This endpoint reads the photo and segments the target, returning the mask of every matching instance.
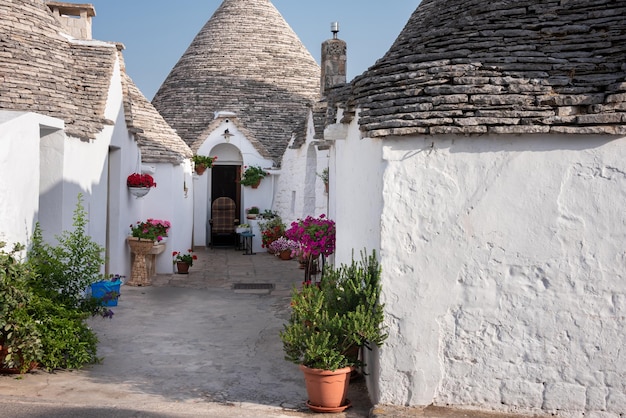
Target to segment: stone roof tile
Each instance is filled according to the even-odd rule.
[[[301,121],[306,117],[311,103],[319,99],[320,79],[320,68],[293,31],[269,0],[225,0],[197,35],[168,76],[153,99],[153,104],[188,145],[197,150],[196,141],[203,141],[206,128],[212,123],[215,112],[222,111],[234,112],[242,125],[261,143],[278,166],[293,133],[299,130]]]
[[[514,2],[499,0],[488,2],[480,0],[423,0],[385,56],[367,71],[353,81],[349,108],[361,107],[359,122],[362,130],[373,136],[449,133],[473,134],[494,133],[540,133],[623,134],[626,96],[626,2],[607,0],[584,1],[580,0],[521,0]]]
[[[77,40],[63,34],[65,30],[55,19],[42,0],[3,0],[0,4],[0,93],[0,109],[28,111],[35,112],[64,120],[67,135],[86,140],[95,139],[105,126],[115,123],[103,117],[115,63],[118,57],[123,64],[120,44],[90,40]],[[165,122],[123,71],[124,97],[127,122],[130,131],[134,133],[146,162],[167,161],[174,163],[191,156],[191,151]]]

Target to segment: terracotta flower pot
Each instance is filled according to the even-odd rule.
[[[309,399],[306,405],[312,410],[318,412],[340,412],[352,405],[346,398],[350,380],[350,374],[353,368],[349,367],[338,369],[334,371],[310,368],[300,364],[300,368],[304,374],[307,392]]]
[[[178,274],[188,274],[189,268],[190,267],[188,263],[179,261],[176,265],[177,265],[177,270]]]
[[[203,175],[207,168],[205,165],[199,164],[195,166],[195,170],[198,175]]]
[[[292,258],[291,254],[291,250],[282,250],[284,251],[280,251],[279,256],[280,259],[283,260],[289,260]]]

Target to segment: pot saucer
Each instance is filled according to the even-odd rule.
[[[313,405],[307,400],[306,404],[308,408],[315,412],[328,413],[336,413],[341,412],[351,407],[352,405],[350,400],[346,398],[344,405],[337,407],[325,407],[317,406]]]

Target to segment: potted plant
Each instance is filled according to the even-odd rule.
[[[288,230],[285,231],[285,236],[289,239],[300,243],[300,255],[305,262],[305,282],[310,283],[312,272],[318,269],[313,270],[314,262],[322,255],[322,263],[325,257],[334,253],[335,247],[335,222],[327,218],[323,214],[316,218],[311,216],[293,222]]]
[[[236,228],[236,233],[239,234],[250,231],[250,225],[246,223],[242,224],[239,224]]]
[[[178,274],[188,274],[189,267],[193,266],[193,261],[197,260],[197,256],[194,254],[192,249],[188,249],[186,253],[175,251],[172,253],[173,259],[173,263],[176,264]]]
[[[267,220],[259,222],[259,226],[261,234],[262,246],[263,248],[267,248],[269,253],[274,253],[274,250],[269,246],[272,242],[284,236],[285,232],[286,226],[283,222],[280,216],[277,215]],[[265,220],[265,214],[264,217]]]
[[[134,225],[130,225],[131,231],[131,237],[147,240],[154,242],[161,242],[168,236],[168,232],[171,226],[170,222],[166,220],[157,220],[149,217],[146,221],[137,221]]]
[[[107,278],[91,284],[91,296],[99,301],[97,302],[103,306],[117,306],[120,293],[120,288],[125,276],[117,274],[110,274]]]
[[[272,251],[277,256],[283,260],[289,260],[292,258],[299,248],[299,245],[296,241],[290,240],[283,236],[282,236],[269,244],[269,247]]]
[[[152,187],[156,187],[156,184],[152,176],[148,174],[134,173],[127,177],[127,186],[129,190],[135,197],[139,198],[145,196],[149,192]]]
[[[246,215],[247,219],[256,219],[259,213],[260,213],[260,209],[256,206],[252,206],[252,207],[246,209]]]
[[[307,407],[318,412],[339,412],[349,407],[351,403],[345,398],[347,391],[350,374],[354,367],[362,367],[366,365],[355,355],[361,347],[381,346],[387,337],[383,324],[384,316],[383,311],[384,305],[379,303],[381,287],[380,282],[380,269],[374,252],[372,256],[366,257],[358,264],[353,261],[350,266],[343,265],[337,269],[327,266],[327,280],[315,285],[305,283],[301,289],[292,289],[291,315],[280,334],[286,359],[299,365],[304,374],[308,396]],[[336,381],[339,388],[331,388]],[[325,393],[325,389],[331,389],[332,393]]]
[[[200,155],[194,155],[192,159],[194,163],[194,168],[197,174],[201,175],[205,172],[207,168],[211,168],[214,162],[218,157],[216,156],[212,157]]]
[[[269,174],[269,173],[259,166],[249,166],[251,167],[246,166],[241,178],[240,183],[244,186],[250,186],[256,189],[260,183],[263,178]]]
[[[328,167],[324,169],[323,170],[321,173],[317,173],[317,176],[321,178],[325,186],[325,192],[328,193],[329,179],[329,169]]]

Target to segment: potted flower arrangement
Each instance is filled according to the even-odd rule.
[[[158,220],[149,218],[145,221],[137,221],[135,225],[130,225],[131,231],[131,236],[136,238],[150,240],[154,242],[161,242],[166,237],[171,226],[170,222],[166,220]]]
[[[156,184],[153,178],[150,174],[133,173],[127,177],[127,186],[129,190],[132,194],[138,198],[145,196],[149,192],[152,187],[156,187]]]
[[[173,259],[173,264],[176,264],[177,268],[177,272],[180,274],[188,274],[189,267],[193,266],[193,261],[197,260],[197,256],[194,254],[192,249],[188,249],[186,253],[175,251],[172,253]]]
[[[269,244],[269,248],[274,252],[274,254],[283,260],[290,260],[294,255],[300,247],[297,242],[286,238],[287,237],[282,236]]]
[[[268,220],[259,222],[259,226],[261,234],[262,246],[263,248],[267,248],[269,253],[274,253],[274,250],[269,246],[272,242],[284,236],[285,232],[286,226],[283,222],[280,216],[276,215]]]
[[[321,254],[323,262],[325,256],[333,254],[335,249],[335,222],[327,218],[324,214],[316,218],[308,216],[303,220],[301,219],[291,223],[291,227],[285,231],[285,236],[290,239],[299,243],[300,247],[301,256],[306,263],[305,270],[305,282],[310,283],[311,279],[312,267],[315,261]]]
[[[363,256],[362,261],[358,264],[353,261],[350,266],[343,265],[338,269],[327,267],[326,280],[316,285],[305,285],[300,289],[293,288],[291,304],[291,315],[280,334],[286,359],[298,365],[304,374],[308,397],[307,407],[317,412],[341,412],[352,404],[345,398],[348,386],[350,374],[355,367],[365,367],[363,361],[359,359],[358,353],[362,347],[371,349],[373,345],[381,346],[387,337],[383,324],[384,319],[383,304],[378,303],[381,290],[380,279],[380,268],[374,252],[370,257]],[[327,388],[332,393],[324,393]],[[339,387],[333,388],[336,381]]]
[[[260,213],[260,209],[256,206],[252,206],[252,207],[246,209],[246,215],[247,219],[256,219],[259,213]]]
[[[253,188],[257,188],[263,178],[269,174],[269,173],[259,166],[249,166],[251,167],[246,166],[241,178],[240,183],[244,186],[250,186]]]
[[[211,168],[214,162],[218,157],[216,156],[212,157],[200,155],[194,155],[192,159],[194,163],[194,167],[197,174],[201,175],[205,172],[207,168]]]

